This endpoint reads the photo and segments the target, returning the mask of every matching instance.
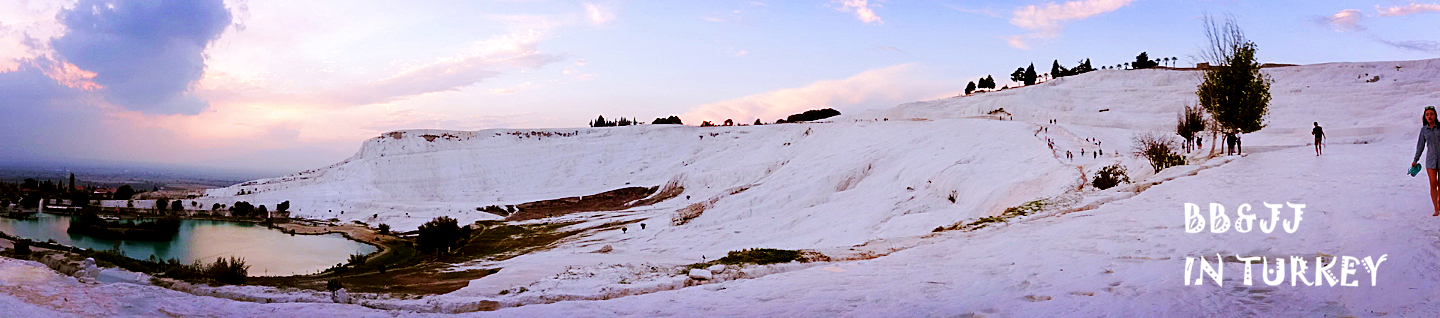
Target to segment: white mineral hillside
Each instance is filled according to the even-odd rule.
[[[1264,69],[1274,80],[1267,129],[1243,136],[1246,157],[1190,155],[1191,163],[1153,174],[1147,163],[1131,154],[1131,135],[1149,131],[1171,132],[1182,105],[1194,102],[1199,72],[1172,70],[1098,71],[1022,88],[901,105],[891,109],[844,115],[814,123],[731,127],[644,125],[629,127],[474,131],[413,130],[388,133],[367,141],[353,157],[329,167],[212,190],[196,201],[206,205],[244,201],[272,206],[288,199],[296,217],[384,222],[404,231],[442,214],[467,222],[501,218],[475,208],[596,194],[625,187],[683,187],[673,199],[620,211],[578,213],[525,222],[580,221],[576,229],[623,221],[628,230],[588,231],[545,250],[497,262],[478,262],[457,267],[502,269],[450,294],[369,306],[443,312],[481,301],[498,301],[508,316],[913,316],[969,314],[980,316],[1194,316],[1223,315],[1302,316],[1440,316],[1440,218],[1431,218],[1423,179],[1402,174],[1411,160],[1422,106],[1440,104],[1440,59],[1392,62],[1337,63]],[[1306,257],[1314,267],[1316,257],[1386,258],[1375,273],[1360,264],[1343,277],[1359,287],[1316,287],[1266,284],[1257,269],[1254,285],[1243,284],[1244,265],[1232,260],[1224,266],[1224,287],[1184,285],[1186,257]],[[1245,202],[1268,214],[1263,203],[1306,203],[1303,225],[1294,233],[1185,233],[1184,203],[1222,203],[1230,213]],[[191,297],[194,307],[163,301],[140,302],[120,313],[101,306],[73,312],[85,315],[260,315],[275,310],[320,311],[321,304],[235,304],[228,300],[126,289],[126,298]],[[818,250],[836,261],[720,270],[700,287],[675,267],[721,256],[728,251],[757,247]],[[934,228],[972,221],[1040,198],[1052,203],[1044,211],[978,230],[931,233]],[[110,293],[115,287],[89,287],[18,274],[0,276],[0,287],[44,280],[46,293]],[[1136,183],[1102,191],[1089,186],[1087,178],[1104,165],[1124,164]],[[2,292],[0,305],[37,313],[57,310],[44,295]],[[1331,146],[1318,158],[1309,144],[1312,121],[1324,125]],[[702,212],[684,225],[671,222],[682,211]],[[1013,121],[986,115],[1002,107]],[[611,253],[590,253],[608,244]],[[1342,276],[1340,265],[1326,271]],[[0,263],[14,269],[32,265]]]

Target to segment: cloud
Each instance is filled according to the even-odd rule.
[[[1363,14],[1360,10],[1352,9],[1347,9],[1327,17],[1322,17],[1317,20],[1319,23],[1331,26],[1337,31],[1342,32],[1366,30],[1359,22],[1363,18]]]
[[[1412,3],[1406,6],[1400,6],[1384,8],[1376,5],[1376,10],[1379,11],[1378,16],[1398,16],[1426,12],[1440,12],[1440,4],[1428,4]]]
[[[421,94],[456,90],[502,74],[498,69],[505,67],[528,68],[532,69],[563,60],[563,57],[538,52],[537,46],[541,35],[537,30],[523,33],[503,35],[476,43],[473,50],[426,64],[411,67],[389,77],[365,83],[354,88],[328,94],[339,96],[344,103],[360,105],[385,102]]]
[[[891,51],[904,54],[906,52],[898,48],[891,46],[878,45],[873,47],[875,49],[882,50]]]
[[[998,17],[1000,15],[989,9],[970,9],[956,5],[950,4],[945,4],[945,6],[953,10],[967,13],[978,14],[984,15],[992,17]]]
[[[598,25],[603,24],[614,19],[615,15],[599,5],[591,3],[584,3],[583,5],[586,11],[586,16],[591,23]]]
[[[1375,40],[1399,49],[1435,53],[1440,53],[1440,42],[1424,40],[1396,41],[1391,41],[1376,37]]]
[[[846,112],[860,109],[890,106],[912,101],[955,95],[947,81],[930,80],[916,73],[916,64],[903,64],[876,69],[868,70],[841,80],[821,80],[802,87],[781,89],[698,106],[681,116],[686,122],[697,123],[704,121],[720,122],[726,119],[732,119],[742,122],[750,122],[756,119],[767,121],[812,109],[833,108]]]
[[[1021,49],[1029,49],[1026,39],[1052,38],[1058,36],[1063,28],[1065,22],[1085,19],[1100,14],[1117,10],[1129,4],[1135,0],[1081,0],[1077,1],[1069,1],[1059,5],[1053,2],[1042,5],[1029,5],[1017,8],[1009,22],[1014,25],[1034,32],[1021,38],[1017,36],[1005,38],[1011,46]]]
[[[1023,50],[1029,50],[1030,48],[1026,40],[1027,36],[1023,35],[1015,35],[1013,36],[1009,36],[1003,37],[1009,45],[1015,48]]]
[[[1358,9],[1345,9],[1331,16],[1317,18],[1316,22],[1330,27],[1339,32],[1365,31],[1366,27],[1360,24],[1365,15]],[[1371,34],[1367,36],[1376,41],[1399,49],[1432,53],[1440,52],[1440,42],[1425,40],[1394,41],[1385,39],[1377,35]],[[1440,12],[1440,5],[1434,4],[1423,4],[1411,3],[1410,5],[1384,8],[1377,5],[1376,9],[1379,13],[1375,17],[1392,17],[1427,12]]]
[[[871,4],[866,0],[841,0],[833,2],[841,4],[841,7],[836,10],[849,13],[854,13],[858,19],[865,23],[883,24],[882,18],[877,15],[870,6],[878,7],[881,5],[875,4]]]
[[[95,75],[93,81],[103,87],[103,93],[109,101],[129,109],[156,114],[198,114],[209,105],[190,93],[205,71],[205,50],[231,23],[231,14],[220,0],[194,1],[117,1],[83,0],[70,9],[61,12],[57,18],[69,29],[66,34],[51,41],[50,45],[61,59]]]
[[[481,115],[476,115],[459,117],[447,114],[440,114],[411,109],[403,109],[386,114],[382,120],[371,123],[363,128],[375,131],[384,132],[411,129],[438,129],[461,130],[476,130],[509,126],[525,122],[520,117],[529,114]]]

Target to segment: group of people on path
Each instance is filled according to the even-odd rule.
[[[1092,158],[1098,159],[1099,156],[1104,155],[1103,149],[1100,148],[1101,142],[1098,138],[1084,138],[1085,141],[1090,143],[1096,145],[1097,149],[1089,151]],[[1065,158],[1072,162],[1076,156],[1075,153],[1070,150],[1065,150]],[[1047,136],[1045,139],[1049,148],[1053,151],[1056,151],[1055,146],[1055,142]],[[1041,128],[1036,131],[1036,135],[1041,132],[1048,132],[1048,126],[1041,126]],[[1082,157],[1086,155],[1086,148],[1081,147],[1078,155]],[[1047,122],[1050,124],[1057,124],[1059,120],[1052,119]]]

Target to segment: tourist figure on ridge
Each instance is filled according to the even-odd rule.
[[[1434,209],[1434,216],[1440,216],[1440,178],[1440,170],[1436,170],[1440,167],[1440,125],[1437,125],[1437,116],[1434,106],[1426,106],[1422,116],[1422,126],[1420,130],[1415,156],[1411,166],[1413,168],[1420,163],[1420,155],[1425,152],[1424,167],[1428,178],[1430,199]]]
[[[1317,156],[1320,156],[1322,152],[1322,145],[1325,135],[1321,126],[1318,125],[1318,122],[1314,122],[1314,127],[1312,130],[1312,134],[1316,138],[1314,143]]]

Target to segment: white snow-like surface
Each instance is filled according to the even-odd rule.
[[[1193,98],[1198,73],[1172,70],[1100,71],[1024,88],[901,105],[891,109],[838,117],[821,123],[731,127],[653,126],[541,130],[407,131],[368,140],[354,157],[330,167],[210,191],[201,204],[243,201],[271,205],[288,199],[296,216],[363,220],[408,229],[441,214],[467,221],[498,218],[474,207],[587,195],[629,186],[682,185],[686,190],[676,199],[625,211],[573,214],[555,219],[593,224],[633,220],[627,231],[590,232],[548,250],[499,261],[464,265],[503,269],[451,294],[374,305],[385,308],[446,308],[441,304],[496,300],[508,308],[465,315],[607,317],[612,316],[1199,316],[1440,316],[1440,217],[1431,217],[1424,179],[1402,174],[1412,156],[1421,107],[1440,104],[1440,60],[1340,63],[1265,69],[1275,79],[1267,129],[1244,136],[1246,155],[1208,159],[1191,153],[1192,164],[1155,173],[1129,153],[1130,135],[1140,131],[1172,131],[1176,113]],[[1256,263],[1254,285],[1243,285],[1243,265],[1225,264],[1224,285],[1185,286],[1185,258],[1218,255],[1230,257],[1344,256],[1386,258],[1373,287],[1363,265],[1351,277],[1360,287],[1298,286],[1266,286]],[[1248,203],[1268,217],[1264,203],[1305,203],[1304,219],[1296,233],[1185,233],[1184,203],[1223,204],[1233,219],[1238,205]],[[246,316],[277,310],[318,312],[333,307],[369,314],[366,308],[328,304],[256,304],[196,296],[127,283],[142,315],[164,315],[154,303],[183,299],[198,304],[195,313]],[[837,261],[726,268],[705,282],[691,281],[679,266],[719,257],[727,251],[758,247],[819,250]],[[1037,214],[978,230],[930,233],[930,229],[999,214],[1004,208],[1046,198],[1058,204]],[[1104,191],[1082,186],[1084,177],[1111,163],[1125,164],[1136,183]],[[7,288],[0,296],[0,307],[45,315],[63,308]],[[22,283],[38,269],[0,262],[0,285]],[[1308,130],[1317,120],[1330,136],[1324,156],[1315,157]],[[105,292],[125,283],[91,284],[45,283],[65,292]],[[708,206],[701,216],[682,226],[669,224],[677,210],[699,202]],[[999,122],[984,115],[1002,106],[1016,120]],[[97,305],[80,314],[111,312]],[[614,251],[592,253],[608,244]]]

